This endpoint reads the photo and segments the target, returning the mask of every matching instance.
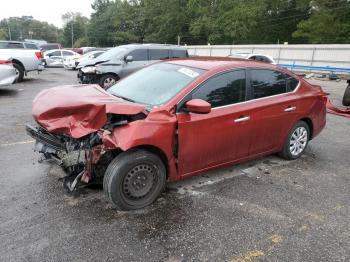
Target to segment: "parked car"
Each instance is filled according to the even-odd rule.
[[[40,50],[40,48],[34,43],[27,42],[13,41],[0,41],[0,49],[27,49]]]
[[[150,44],[131,44],[116,47],[109,50],[95,59],[89,61],[84,63],[80,63],[78,67],[79,69],[78,76],[79,82],[85,84],[96,83],[105,89],[107,89],[119,80],[132,73],[146,66],[161,60],[172,58],[180,58],[189,57],[186,49],[182,47],[170,45]]]
[[[96,58],[105,52],[106,51],[93,51],[86,53],[79,57],[69,58],[71,57],[66,58],[65,63],[65,67],[67,68],[76,69],[79,64],[81,63],[85,63],[91,60]]]
[[[44,55],[43,64],[46,66],[64,66],[64,59],[69,58],[67,57],[75,58],[79,58],[81,55],[71,50],[63,49],[55,49],[45,52]]]
[[[57,43],[46,43],[48,44],[43,44],[39,46],[43,52],[45,52],[51,50],[57,49],[61,49],[63,48],[61,44]]]
[[[12,62],[11,60],[7,59],[1,59],[0,57],[0,86],[9,85],[13,84],[16,81],[17,77],[16,69],[13,67]]]
[[[88,85],[62,86],[42,91],[33,101],[32,113],[39,127],[27,126],[27,133],[36,140],[36,149],[48,159],[52,158],[62,165],[72,178],[72,182],[67,183],[67,187],[72,191],[79,181],[86,183],[103,178],[103,186],[107,196],[115,207],[125,210],[141,208],[152,203],[164,188],[166,180],[176,181],[202,173],[208,170],[237,163],[277,152],[286,159],[297,159],[303,154],[310,140],[317,136],[326,125],[325,108],[326,95],[319,86],[312,85],[286,69],[269,64],[223,58],[193,58],[170,60],[157,63],[138,71],[113,85],[107,92],[96,85]]]
[[[268,63],[272,64],[276,64],[276,63],[272,57],[268,55],[259,54],[249,53],[236,53],[228,56],[228,57],[233,58],[239,58],[253,60]]]
[[[12,62],[17,72],[18,78],[17,80],[20,82],[22,81],[24,77],[28,72],[35,71],[40,71],[44,68],[41,64],[43,56],[40,50],[34,50],[21,48],[17,49],[10,48],[6,49],[1,49],[0,47],[0,57],[5,57],[11,59]]]

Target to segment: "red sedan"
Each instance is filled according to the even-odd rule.
[[[140,70],[112,86],[107,92],[96,85],[62,86],[42,91],[33,102],[33,115],[39,127],[27,126],[27,132],[37,140],[35,149],[47,158],[56,160],[67,172],[66,187],[72,191],[77,185],[101,180],[107,196],[115,207],[124,210],[137,209],[151,204],[162,191],[167,181],[175,181],[199,174],[208,170],[237,163],[270,154],[279,153],[283,158],[291,160],[299,158],[305,150],[309,141],[319,134],[326,124],[326,95],[319,86],[314,86],[285,69],[269,64],[264,63],[223,58],[190,58],[161,62]]]

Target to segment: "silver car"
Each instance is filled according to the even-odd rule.
[[[11,61],[9,60],[4,60],[0,59],[0,86],[13,84],[16,80],[18,76],[16,72],[16,70],[13,66]]]
[[[84,62],[79,63],[77,67],[79,69],[78,76],[79,82],[85,84],[96,83],[105,89],[107,89],[116,83],[120,79],[146,66],[161,60],[173,58],[183,58],[188,57],[188,52],[184,47],[172,45],[152,44],[131,44],[129,45],[123,45],[111,49],[94,59]]]

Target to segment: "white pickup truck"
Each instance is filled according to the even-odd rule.
[[[43,58],[43,56],[40,50],[22,49],[1,49],[0,47],[0,59],[3,58],[10,58],[12,61],[13,65],[16,69],[17,71],[18,77],[17,81],[20,82],[22,81],[24,77],[28,72],[33,71],[40,71],[44,68],[41,63]]]

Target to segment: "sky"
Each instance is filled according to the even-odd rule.
[[[61,28],[63,26],[62,15],[67,12],[80,12],[84,16],[89,18],[92,11],[91,4],[95,0],[0,0],[0,20],[13,16],[33,16],[34,19],[41,21],[45,21]]]

